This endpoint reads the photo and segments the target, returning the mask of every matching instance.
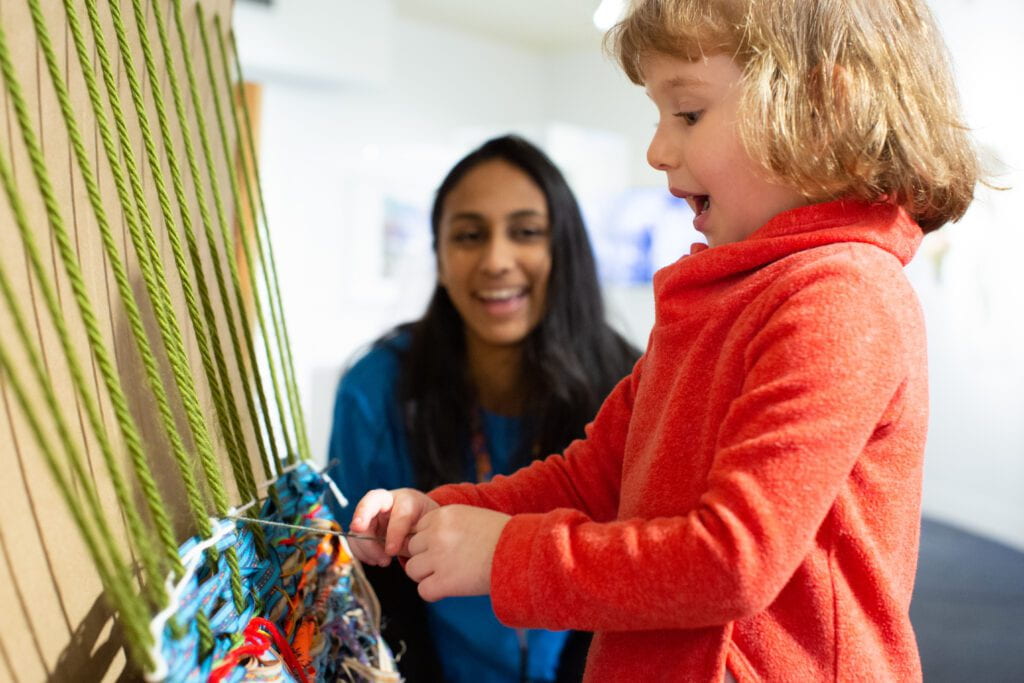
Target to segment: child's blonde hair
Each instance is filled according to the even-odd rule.
[[[907,208],[926,232],[960,218],[971,201],[980,174],[978,159],[961,119],[957,95],[943,42],[924,0],[634,0],[626,16],[606,37],[606,44],[634,83],[643,84],[643,58],[656,52],[690,60],[713,54],[730,54],[744,71],[739,130],[747,152],[775,181],[801,191],[812,202],[847,196],[876,201],[887,198]]]

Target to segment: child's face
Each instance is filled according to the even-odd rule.
[[[763,173],[744,150],[737,129],[741,70],[729,56],[717,55],[694,61],[654,53],[643,61],[646,92],[659,109],[659,123],[648,150],[648,161],[651,166],[666,173],[670,192],[686,199],[695,212],[694,227],[704,234],[712,247],[744,239],[778,213],[808,203],[804,197],[792,189],[768,182]]]
[[[444,200],[438,238],[438,277],[466,326],[468,350],[471,354],[481,347],[518,345],[535,328],[545,312],[547,288],[551,265],[550,229],[546,198],[540,187],[521,169],[501,160],[483,162],[471,170],[454,186]]]

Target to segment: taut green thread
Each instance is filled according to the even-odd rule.
[[[132,241],[194,440],[218,515],[225,516],[227,503],[173,306],[102,31],[94,0],[85,0],[123,157],[119,159],[99,94],[94,68],[86,51],[73,0],[63,1],[104,147]],[[255,499],[257,491],[217,327],[171,135],[140,0],[132,0],[137,28],[202,310],[201,316],[177,231],[119,7],[120,0],[109,0],[111,15],[186,304],[239,491]],[[60,409],[1,267],[0,283],[74,473],[83,481],[91,523],[77,504],[65,476],[0,338],[0,379],[9,376],[17,398],[121,618],[137,661],[150,666],[146,645],[151,641],[143,602],[133,598],[132,581]],[[273,458],[268,460],[245,369],[183,103],[160,7],[153,7],[200,212],[242,384],[265,474],[280,467],[272,424],[259,373],[210,148],[181,19],[181,2],[175,0],[175,18],[217,211],[225,253],[231,272],[242,325]],[[53,49],[38,0],[27,0],[72,146],[131,327],[201,534],[209,536],[210,527],[185,446],[177,430],[125,267],[118,252]],[[180,576],[181,567],[164,506],[152,478],[139,437],[91,307],[79,264],[71,246],[22,97],[15,108],[53,233],[85,325],[89,343],[105,382],[164,549],[165,558]],[[164,599],[158,562],[134,506],[71,343],[66,325],[30,233],[9,171],[0,157],[0,172],[62,345],[71,374],[103,453],[134,543],[140,550],[151,600],[161,605]],[[263,246],[252,181],[246,165],[244,181],[260,259],[254,259],[247,240],[242,238],[258,318],[262,330],[288,461],[296,461],[254,272],[261,265],[297,446],[305,460],[310,454],[269,234]],[[201,5],[196,6],[236,215],[241,216],[240,194],[222,114]],[[236,609],[243,608],[237,554],[230,548],[226,553]],[[226,87],[230,93],[232,83],[219,18],[214,17]],[[0,27],[5,80],[21,97]],[[201,647],[209,649],[213,642],[208,620],[197,614]],[[255,151],[247,104],[242,100],[249,158],[255,163]],[[265,229],[267,216],[257,170],[254,178]],[[229,108],[239,148],[243,145],[237,110]]]
[[[86,331],[90,349],[102,375],[126,444],[143,459],[140,439],[106,347],[85,286],[83,276],[59,211],[46,170],[41,148],[32,129],[25,100],[15,74],[7,43],[6,34],[0,26],[0,67],[31,162],[33,173],[42,196],[51,228]],[[119,503],[124,506],[130,535],[142,559],[149,598],[157,605],[164,600],[159,564],[138,512],[132,503],[129,489],[115,456],[96,404],[88,390],[83,371],[71,344],[69,333],[54,290],[49,282],[37,247],[20,205],[12,197],[11,202],[25,249],[38,280],[67,361],[73,382],[97,439]],[[159,513],[162,509],[162,502],[151,478],[142,484],[144,491]],[[15,191],[12,178],[9,194]]]
[[[186,48],[188,41],[185,33],[179,0],[175,1],[174,17],[176,30],[182,50],[193,108],[214,200],[223,248],[228,255],[233,252],[218,179],[216,174],[205,120],[201,114],[202,107],[190,53]],[[258,368],[255,350],[235,259],[230,256],[227,260],[232,280],[247,353],[252,370],[268,440],[271,464],[275,473],[280,472],[280,460],[267,400]],[[161,41],[166,43],[166,32],[158,14],[158,28],[161,33]],[[270,470],[264,469],[268,479],[272,476]],[[257,420],[253,417],[254,426],[258,424]],[[251,396],[247,394],[247,400],[251,401]],[[208,240],[213,241],[208,234]]]
[[[138,212],[137,217],[126,189],[118,153],[114,146],[75,8],[71,0],[65,0],[65,8],[91,101],[132,241],[146,285],[179,393],[184,395],[193,390],[176,321],[170,309],[170,298],[160,261],[151,262],[150,253],[157,254],[151,223],[120,100],[94,1],[90,0],[86,5],[94,35],[94,44],[99,58],[104,81],[113,112],[123,156]],[[192,461],[185,448],[164,394],[161,390],[155,390],[162,419],[171,443],[171,449],[184,483],[193,520],[202,536],[208,537],[212,531],[192,467]],[[236,604],[241,602],[240,578],[233,585]],[[208,623],[200,620],[198,624],[200,633],[209,632]],[[216,557],[216,548],[211,548],[210,554]],[[237,561],[234,570],[237,577]]]
[[[109,6],[126,76],[142,134],[143,142],[166,227],[166,233],[171,243],[179,270],[184,264],[176,231],[160,162],[145,109],[145,104],[130,48],[128,44],[117,0],[110,0]],[[175,352],[171,357],[172,367],[183,376],[178,389],[185,389],[182,394],[186,417],[191,428],[205,479],[218,516],[226,516],[228,508],[227,496],[221,480],[211,442],[192,379],[188,372],[187,358],[179,329],[174,325]],[[231,573],[232,592],[237,610],[241,611],[244,607],[237,555],[233,548],[227,548],[227,558]],[[144,224],[152,260],[159,259],[158,249],[150,226]],[[86,0],[91,22],[95,16],[95,0]],[[94,24],[94,37],[97,43],[105,42]],[[164,303],[170,309],[169,294],[165,286],[162,294],[166,297]],[[188,279],[186,266],[181,278],[184,286]],[[197,334],[202,325],[194,325]],[[186,300],[190,292],[185,290]]]
[[[155,63],[146,31],[145,16],[138,0],[133,0],[139,40],[142,47],[145,67],[148,74],[159,126],[181,220],[182,231],[185,235],[198,291],[210,337],[203,330],[203,322],[195,305],[195,297],[188,279],[188,270],[179,248],[174,250],[183,289],[196,336],[215,407],[228,448],[228,456],[237,486],[244,499],[252,499],[256,496],[255,481],[248,458],[244,456],[244,446],[238,442],[243,437],[241,424],[233,401],[227,406],[225,394],[230,395],[230,382],[192,223],[180,168],[171,135]],[[127,43],[123,40],[124,28],[120,23],[121,17],[117,16],[114,23],[123,54]],[[262,531],[252,530],[262,553],[266,550]],[[168,59],[167,70],[169,77],[174,78],[173,64]],[[211,341],[216,368],[216,374],[210,360]],[[169,223],[168,232],[174,229]]]
[[[252,184],[248,177],[249,165],[242,165],[246,175],[247,195],[253,219],[254,230],[261,256],[266,253],[269,265],[273,289],[267,293],[271,307],[276,302],[280,323],[278,343],[283,353],[282,364],[293,412],[300,448],[304,458],[310,460],[312,456],[300,398],[295,377],[294,361],[286,322],[274,255],[270,240],[269,227],[260,179],[248,105],[245,97],[241,97],[242,120],[244,124],[246,141],[254,177],[256,192],[252,191]],[[226,82],[231,83],[230,74],[219,17],[215,15],[214,20]],[[253,194],[258,197],[263,229],[266,233],[265,242],[261,243],[259,227],[261,223],[257,218],[253,202]],[[244,83],[233,32],[231,38],[234,59],[238,75],[238,84]],[[243,137],[238,125],[237,116],[232,119],[235,125],[236,137],[241,141]],[[268,271],[264,263],[264,273]],[[281,347],[281,337],[285,343]],[[266,285],[270,289],[270,280]]]
[[[93,23],[94,39],[114,117],[135,204],[129,196],[119,154],[113,141],[73,0],[64,0],[66,14],[107,158],[109,162],[128,229],[153,308],[179,392],[184,393],[189,387],[183,383],[180,358],[176,364],[176,349],[181,346],[175,344],[176,322],[169,312],[167,288],[160,262],[151,263],[147,241],[154,241],[145,199],[108,55],[95,7],[95,0],[89,0],[86,5]],[[197,481],[192,470],[193,464],[181,438],[151,352],[148,348],[142,352],[143,359],[153,361],[151,378],[160,413],[185,487],[192,517],[201,535],[208,537],[212,532]]]
[[[117,284],[128,314],[129,322],[142,355],[150,357],[148,343],[126,273],[118,253],[102,203],[97,182],[91,169],[80,133],[74,120],[67,88],[60,75],[49,34],[42,18],[39,0],[28,0],[40,48],[43,52],[60,105],[74,153],[85,183],[90,203],[96,216],[107,258],[111,262]],[[162,543],[166,561],[177,573],[181,571],[181,564],[176,549],[175,537],[163,502],[145,456],[139,435],[134,428],[125,440],[152,519]],[[151,382],[162,389],[162,384],[155,370],[155,364],[151,363],[152,373]],[[126,399],[122,395],[114,401],[123,405]],[[130,422],[130,414],[125,406],[122,411]]]
[[[134,652],[141,662],[149,662],[145,646],[150,642],[143,605],[130,594],[132,580],[108,526],[97,496],[82,462],[82,457],[71,438],[43,365],[31,344],[29,334],[4,271],[0,268],[0,287],[8,306],[49,410],[53,417],[66,455],[86,494],[86,501],[99,528],[95,534],[90,527],[53,452],[25,390],[14,371],[14,365],[7,353],[4,343],[0,343],[0,369],[13,389],[43,454],[47,465],[59,488],[71,514],[80,531],[111,601],[120,614]],[[25,235],[30,232],[14,183],[13,175],[5,159],[0,155],[0,177],[20,231]],[[77,365],[76,357],[68,356],[68,363]],[[109,555],[113,567],[108,566],[105,554]],[[49,299],[56,300],[48,287]],[[3,52],[6,57],[7,51],[5,45]],[[106,546],[104,554],[101,542]]]
[[[258,266],[258,262],[252,258],[252,252],[247,240],[243,236],[241,240],[249,267],[248,272],[257,315],[262,332],[267,358],[269,372],[281,421],[281,429],[284,439],[289,464],[296,463],[296,454],[291,445],[287,427],[288,421],[281,397],[276,368],[265,321],[258,299],[258,286],[255,280],[255,270]],[[201,4],[197,2],[196,9],[208,76],[211,84],[214,101],[214,108],[218,124],[223,153],[226,161],[236,216],[242,216],[238,183],[233,167],[233,160],[224,123],[213,67],[210,48],[205,25],[205,20]],[[273,306],[271,312],[273,316]]]
[[[174,103],[182,135],[187,160],[193,180],[202,223],[207,243],[213,256],[212,260],[219,293],[224,306],[231,341],[239,376],[243,381],[243,390],[252,426],[256,432],[255,437],[265,475],[269,478],[271,474],[255,408],[252,393],[246,389],[248,375],[242,354],[221,262],[220,251],[213,233],[211,219],[202,177],[200,172],[192,142],[191,128],[188,122],[177,74],[173,68],[168,68],[168,74]],[[157,3],[153,6],[159,38],[165,61],[169,65],[174,63],[162,11]],[[244,438],[236,411],[233,416],[239,436]],[[136,0],[133,4],[138,18],[141,14],[140,3]],[[255,484],[253,480],[251,494],[256,497]],[[244,314],[238,318],[244,325]]]
[[[180,281],[182,291],[197,343],[203,367],[228,446],[229,456],[233,466],[237,464],[237,451],[232,446],[232,435],[223,404],[223,396],[210,353],[210,347],[184,255],[153,134],[145,108],[145,102],[119,6],[119,0],[110,0],[109,5],[116,37],[142,133],[144,145]],[[184,201],[184,191],[166,120],[159,84],[159,77],[149,69],[151,57],[146,60],[156,111],[179,208],[190,250],[198,267],[193,274],[200,289],[200,294],[208,308],[209,298],[194,242],[188,208]],[[210,437],[196,397],[188,395],[186,410],[192,425],[200,458],[218,515],[225,515],[228,508],[227,497],[221,482]],[[249,496],[247,480],[243,474],[237,483],[244,496]],[[144,32],[139,35],[144,53],[148,53],[147,37]]]
[[[162,423],[186,490],[186,496],[193,519],[202,535],[209,536],[212,531],[192,468],[191,460],[182,441],[151,349],[128,281],[127,274],[108,226],[100,222],[101,233],[129,319],[134,338],[145,368],[148,383],[156,400]],[[124,215],[168,355],[172,356],[171,325],[159,294],[157,278],[147,255],[147,250],[132,203],[107,120],[73,0],[65,0],[65,10],[106,156],[109,162]],[[112,89],[112,100],[125,154],[125,162],[134,172],[134,161],[112,75],[105,45],[98,43],[96,47],[103,69],[108,92]],[[182,569],[172,533],[169,543],[165,538],[165,552],[173,554],[172,566],[179,577]],[[132,177],[143,220],[149,221],[136,172]]]
[[[14,391],[51,473],[62,495],[86,545],[109,599],[121,617],[128,643],[136,660],[148,668],[151,664],[146,648],[151,640],[146,624],[146,615],[139,610],[139,604],[130,593],[131,577],[123,568],[111,570],[102,554],[95,533],[89,527],[82,511],[73,503],[75,496],[61,469],[40,425],[22,386],[13,373],[13,363],[0,343],[0,367]],[[74,448],[73,443],[65,440],[64,449]]]

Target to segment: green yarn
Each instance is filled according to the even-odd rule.
[[[250,501],[260,496],[247,446],[252,438],[265,477],[280,475],[279,437],[288,463],[311,458],[270,238],[247,103],[240,112],[227,101],[233,132],[226,126],[201,1],[196,11],[234,213],[242,217],[241,187],[245,190],[256,243],[255,255],[248,239],[242,239],[248,277],[273,389],[276,417],[265,393],[217,170],[178,0],[171,6],[181,53],[174,54],[160,2],[131,1],[145,71],[136,71],[120,0],[109,0],[110,19],[135,112],[146,161],[137,160],[96,0],[84,0],[100,75],[85,38],[77,0],[64,0],[63,5],[95,122],[146,293],[136,295],[99,189],[99,171],[90,160],[39,0],[27,0],[37,44],[59,104],[70,147],[96,221],[98,233],[163,430],[182,481],[191,518],[202,537],[212,534],[203,488],[195,471],[197,458],[216,515],[228,515],[228,498],[215,452],[214,436],[202,410],[181,325],[191,326],[219,433],[240,495]],[[167,602],[163,578],[168,570],[178,579],[183,571],[167,506],[160,493],[112,353],[103,335],[37,139],[0,24],[0,65],[51,232],[79,313],[99,381],[91,392],[51,275],[46,270],[6,158],[0,153],[0,175],[32,274],[46,303],[78,402],[98,443],[130,540],[142,566],[143,599],[137,595],[132,570],[111,527],[45,366],[0,261],[0,290],[18,334],[0,336],[0,385],[10,387],[94,564],[112,606],[116,609],[135,663],[150,668],[148,617]],[[132,482],[126,477],[100,410],[101,400],[109,400],[146,511],[145,518],[134,502]],[[163,220],[188,319],[178,319],[153,219]],[[142,317],[143,297],[149,300],[175,388],[166,385]],[[242,611],[244,596],[236,551],[225,551],[234,606]],[[226,93],[234,85],[219,18],[214,16]],[[151,216],[142,179],[148,162],[160,215]],[[208,618],[201,612],[196,619],[201,647],[208,650],[214,642]],[[230,140],[254,161],[237,175]],[[19,373],[30,371],[44,404],[30,395]],[[20,343],[29,362],[20,368],[9,351],[12,340]],[[219,320],[206,269],[211,267],[224,318]],[[51,415],[58,445],[39,414],[42,404]],[[262,269],[263,294],[271,319],[265,319],[255,268]],[[187,72],[188,96],[174,67],[180,57]],[[154,20],[161,54],[159,58],[148,32]],[[193,142],[193,130],[198,132],[204,157],[200,163]],[[266,549],[262,528],[251,528],[261,551]],[[147,106],[155,111],[157,132],[152,128]],[[190,97],[195,128],[190,124],[186,97]],[[183,433],[177,408],[182,409],[188,432]],[[190,213],[197,206],[202,233]],[[234,376],[229,371],[228,353],[234,353]],[[232,280],[229,287],[223,266],[225,260]],[[208,550],[208,561],[216,561],[216,549]],[[168,87],[174,109],[164,101]],[[100,89],[105,86],[109,117]],[[240,80],[237,48],[233,54]],[[71,477],[82,482],[75,492]]]
[[[214,110],[218,124],[223,155],[226,160],[234,208],[236,216],[242,216],[238,181],[233,168],[233,157],[228,140],[227,130],[221,110],[220,97],[216,86],[217,80],[214,74],[211,52],[205,24],[205,20],[201,4],[197,2],[196,10],[200,35],[205,57],[205,61],[209,82],[213,85],[212,92],[214,103]],[[271,378],[281,423],[281,429],[285,443],[288,464],[293,464],[297,461],[296,453],[291,444],[287,427],[288,419],[284,408],[275,364],[265,321],[259,301],[258,290],[254,272],[258,266],[247,240],[241,240],[249,267],[248,273],[258,319],[263,336],[269,371]],[[276,323],[276,317],[271,306],[271,313]],[[175,0],[180,5],[181,0]]]
[[[108,553],[112,555],[113,569],[102,552],[97,534],[89,525],[82,510],[74,502],[76,498],[57,461],[53,448],[48,441],[22,385],[14,373],[13,364],[4,347],[0,344],[0,377],[4,377],[15,393],[50,472],[84,541],[108,598],[119,614],[129,647],[136,661],[148,668],[151,664],[147,647],[152,641],[147,626],[147,619],[139,601],[131,594],[132,577],[125,569],[125,565],[114,548],[109,548]],[[65,454],[69,455],[76,450],[64,428],[60,429]],[[59,409],[50,389],[47,402],[56,417]],[[97,519],[102,518],[102,510],[92,512]]]
[[[150,641],[143,604],[131,596],[132,581],[104,515],[95,489],[86,473],[83,459],[71,437],[43,364],[31,343],[28,331],[5,272],[0,267],[0,292],[6,300],[25,351],[48,408],[54,419],[65,454],[85,494],[85,502],[99,528],[95,530],[90,526],[79,503],[79,497],[74,494],[48,440],[24,388],[15,372],[15,366],[4,345],[0,343],[0,379],[5,379],[12,388],[51,473],[93,560],[104,588],[121,617],[135,654],[141,662],[149,662],[145,647]],[[30,231],[14,182],[13,175],[5,159],[0,156],[0,177],[20,231],[24,235]],[[0,27],[0,53],[3,57],[5,84],[11,74],[5,37]],[[80,367],[73,352],[67,356],[69,365],[80,374]],[[51,287],[46,285],[47,304],[57,303]],[[65,329],[60,338],[63,344],[68,338]]]
[[[175,108],[183,138],[186,156],[193,179],[202,224],[207,243],[213,256],[212,260],[219,293],[225,309],[237,370],[244,384],[248,384],[248,374],[236,329],[232,322],[234,317],[221,263],[221,255],[213,231],[212,222],[204,185],[192,141],[192,135],[177,75],[173,68],[168,68],[168,75]],[[243,391],[251,425],[256,431],[254,438],[258,448],[265,477],[269,479],[276,468],[269,460],[262,436],[259,432],[259,421],[251,391]],[[159,5],[153,5],[159,39],[166,64],[173,64],[173,56],[163,15]],[[244,330],[248,327],[238,276],[234,276],[234,295],[239,308],[239,320]],[[200,113],[197,91],[194,97],[196,118],[199,123],[201,136],[205,136],[204,126],[205,122]],[[216,174],[211,161],[207,166],[208,178],[219,196]],[[190,82],[194,86],[190,59],[187,49],[182,51]],[[137,18],[141,12],[138,0],[133,0]],[[232,267],[234,263],[228,250],[228,262]],[[258,380],[254,362],[254,377]]]
[[[257,393],[270,449],[269,469],[264,463],[264,473],[269,480],[271,475],[270,468],[275,475],[281,472],[281,459],[279,455],[262,380],[257,370],[256,352],[242,290],[238,266],[233,258],[228,258],[227,263],[242,325],[242,331]],[[215,170],[206,121],[202,115],[203,107],[190,54],[186,48],[181,51],[197,126],[213,197],[222,245],[225,253],[231,254],[232,242],[227,227],[223,199],[220,192],[220,183]],[[181,4],[179,0],[174,3],[174,24],[178,40],[183,46],[188,43],[181,14]],[[158,14],[157,27],[166,52],[167,37],[162,16]],[[253,424],[258,425],[255,415],[250,413]],[[256,439],[262,449],[264,440]],[[240,363],[243,355],[236,350]],[[207,240],[213,245],[213,238],[208,235]],[[247,393],[246,398],[252,403],[252,396]],[[195,159],[194,153],[189,159],[189,163]],[[265,459],[266,454],[261,452]]]
[[[206,368],[209,351],[192,288],[173,213],[163,174],[163,170],[146,109],[145,100],[120,11],[119,0],[110,0],[108,4],[123,65],[142,134],[142,140],[166,230],[180,278],[182,289],[201,354],[206,356],[203,363]],[[191,428],[208,488],[218,515],[225,516],[229,507],[226,492],[220,479],[210,435],[199,403],[197,391],[191,376],[184,372],[186,390],[182,395],[187,420]],[[172,361],[183,369],[187,368],[187,358],[180,334],[175,340],[177,347]],[[158,258],[155,240],[150,243],[151,258]],[[87,0],[87,7],[93,4],[96,0]]]
[[[97,220],[105,253],[112,267],[119,292],[127,313],[130,327],[146,369],[150,385],[162,393],[163,387],[148,342],[126,272],[118,252],[101,199],[97,182],[88,159],[80,133],[74,119],[66,85],[60,76],[56,59],[38,0],[28,0],[38,41],[48,67],[66,125],[70,141],[86,187],[89,200]],[[158,491],[138,435],[133,426],[124,437],[147,504],[147,508],[163,546],[165,561],[179,574],[182,568],[177,552],[174,534],[161,496]],[[132,421],[124,404],[124,396],[112,399],[121,407],[118,411],[119,419],[130,425]],[[129,505],[118,495],[122,506]],[[105,382],[110,383],[105,374]]]
[[[235,403],[226,404],[224,392],[231,392],[230,382],[204,272],[184,188],[184,183],[171,135],[170,128],[150,43],[146,32],[145,17],[138,0],[133,0],[136,22],[161,136],[171,176],[172,187],[177,201],[182,230],[186,240],[199,299],[203,308],[202,319],[196,306],[196,295],[189,281],[189,273],[173,224],[168,221],[167,226],[185,298],[214,405],[227,448],[228,456],[239,492],[247,499],[255,498],[255,481],[247,458],[238,442],[242,437],[242,430]],[[119,13],[113,7],[111,11],[124,62],[128,64],[127,42]],[[167,74],[174,75],[173,63],[167,62]],[[162,182],[162,178],[157,181],[158,191]],[[256,533],[261,542],[263,533]],[[194,186],[200,185],[197,177]]]
[[[162,169],[150,126],[141,89],[117,0],[110,0],[109,5],[114,28],[137,117],[142,133],[143,142],[172,250],[179,273],[183,290],[197,339],[203,338],[188,277],[188,272],[178,239]],[[187,357],[179,332],[174,339],[176,347],[171,359],[175,372],[183,375],[179,383],[187,420],[191,428],[208,489],[218,516],[226,516],[229,508],[226,492],[221,480],[208,430],[200,407],[196,390],[187,369]],[[240,611],[244,608],[237,554],[233,548],[228,548],[226,554],[230,572],[231,585],[236,609]],[[147,230],[151,258],[155,260],[159,257],[151,231]],[[94,8],[95,0],[87,0],[86,8]],[[98,44],[100,38],[94,28],[94,36]]]
[[[97,37],[94,41],[106,88],[110,97],[126,166],[138,210],[138,216],[133,208],[121,162],[100,97],[74,0],[64,0],[68,23],[79,59],[106,159],[110,164],[119,199],[147,292],[150,297],[168,356],[172,356],[174,319],[170,315],[160,292],[163,273],[159,262],[152,264],[139,222],[148,225],[148,214],[109,57],[96,19],[92,25]],[[108,226],[100,222],[102,241],[114,270],[122,300],[128,313],[130,326],[145,370],[146,379],[157,401],[157,408],[185,489],[186,502],[201,535],[208,537],[212,530],[190,457],[185,450],[163,383],[153,351],[148,344],[138,307],[134,300],[126,271]],[[86,5],[92,20],[96,18],[94,1]],[[176,573],[180,572],[180,561],[175,546],[173,552],[177,568]]]
[[[257,158],[246,97],[241,97],[242,120],[245,128],[245,139],[255,180],[256,194],[259,200],[262,222],[257,219],[253,201],[252,183],[246,177],[247,196],[260,255],[267,254],[264,264],[269,262],[273,287],[267,282],[269,300],[272,312],[276,303],[280,324],[274,326],[279,336],[278,343],[283,353],[282,365],[297,432],[302,457],[307,460],[313,458],[307,436],[307,431],[296,381],[293,358],[284,312],[274,254],[271,245],[267,217],[258,165],[254,162]],[[214,21],[226,83],[231,83],[231,78],[219,17],[215,16]],[[239,84],[244,83],[237,47],[232,33],[231,40]],[[236,138],[241,141],[243,137],[237,123],[239,117],[233,116]],[[266,233],[265,248],[260,239],[260,224]],[[248,173],[249,165],[243,165],[243,169]],[[284,344],[282,348],[281,343],[282,337]]]
[[[0,67],[30,159],[32,170],[44,202],[52,233],[66,271],[86,332],[89,346],[109,394],[123,437],[134,459],[145,460],[139,435],[131,415],[85,287],[83,275],[61,216],[45,166],[42,150],[31,125],[24,96],[15,75],[5,33],[0,26]],[[98,442],[119,503],[125,510],[130,535],[143,563],[149,597],[157,605],[165,599],[160,578],[162,572],[150,541],[143,529],[142,521],[131,499],[129,488],[114,454],[97,406],[88,389],[84,373],[72,346],[70,334],[53,287],[45,276],[46,271],[21,204],[17,201],[13,179],[5,168],[4,183],[26,253],[38,281],[68,364],[72,380]],[[165,510],[148,469],[138,475],[151,510],[159,514]]]

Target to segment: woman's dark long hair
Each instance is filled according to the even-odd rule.
[[[508,135],[488,141],[456,164],[437,190],[431,216],[434,249],[436,254],[445,198],[472,169],[487,161],[502,160],[524,171],[540,188],[546,197],[550,222],[551,265],[544,317],[524,341],[521,369],[524,375],[524,433],[514,465],[521,466],[535,457],[562,451],[573,439],[583,436],[583,429],[615,384],[629,372],[640,353],[607,325],[594,259],[578,204],[561,172],[541,150],[518,136]],[[464,480],[470,428],[476,408],[476,392],[469,379],[463,321],[443,287],[437,285],[423,318],[397,328],[409,331],[412,340],[402,355],[398,396],[405,419],[419,487],[428,490],[436,485]]]

